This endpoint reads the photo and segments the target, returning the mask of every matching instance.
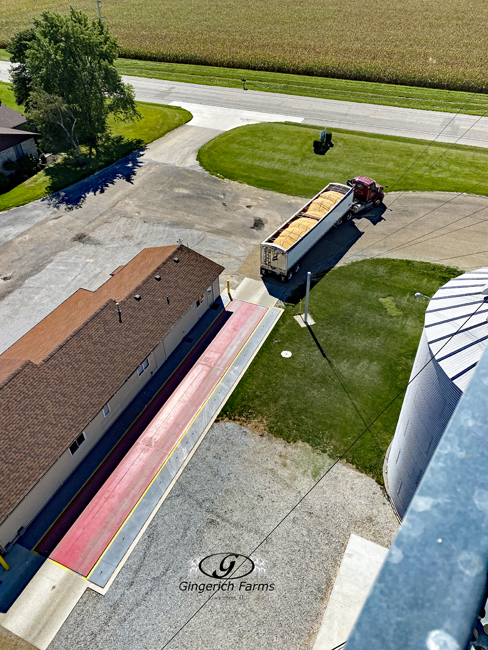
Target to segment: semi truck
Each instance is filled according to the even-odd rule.
[[[330,183],[300,209],[265,240],[261,244],[260,272],[262,276],[273,274],[279,276],[282,281],[290,280],[299,269],[301,258],[333,227],[339,226],[344,220],[348,220],[361,211],[372,206],[379,206],[384,198],[383,187],[377,185],[375,181],[366,177],[359,176],[347,181],[346,185],[339,183]]]
[[[261,244],[261,275],[274,274],[278,275],[282,281],[291,279],[294,273],[298,272],[300,259],[333,227],[340,224],[350,212],[353,202],[354,188],[338,183],[330,183],[284,223]]]

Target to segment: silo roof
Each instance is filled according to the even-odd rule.
[[[446,374],[460,390],[465,391],[475,370],[476,365],[488,344],[488,296],[484,296],[481,292],[488,284],[488,266],[478,270],[467,272],[460,276],[452,279],[437,291],[430,301],[425,316],[425,331],[430,349],[441,367]]]

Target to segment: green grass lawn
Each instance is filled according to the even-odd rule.
[[[294,74],[176,63],[170,63],[119,58],[115,63],[120,74],[227,87],[242,87],[241,78],[247,78],[246,86],[250,89],[254,90],[374,104],[479,115],[485,115],[488,110],[488,95],[480,93],[474,94],[466,92],[391,84],[360,81]],[[9,54],[4,50],[0,50],[0,60],[9,60]]]
[[[313,154],[313,140],[318,139],[321,128],[287,123],[267,123],[242,126],[228,131],[205,144],[199,151],[198,160],[205,169],[214,175],[246,183],[260,188],[303,197],[313,196],[330,181],[343,182],[357,175],[370,176],[383,186],[389,186],[389,191],[396,190],[467,192],[488,195],[488,151],[482,148],[433,143],[409,173],[402,175],[430,144],[426,141],[332,129],[334,146],[324,157]],[[449,148],[448,152],[429,169],[428,168]]]
[[[41,171],[26,181],[6,193],[0,195],[0,211],[5,210],[28,203],[64,188],[84,178],[122,158],[137,149],[185,123],[191,119],[191,113],[183,109],[176,107],[144,103],[138,103],[138,109],[142,116],[141,120],[134,122],[116,122],[112,118],[109,122],[112,136],[111,142],[100,150],[97,156],[90,160],[84,167],[80,168],[74,164],[71,157],[62,158],[55,164]],[[0,99],[7,105],[15,109],[13,94],[8,88],[7,84],[0,84]]]
[[[415,291],[430,295],[451,278],[461,274],[458,270],[433,264],[403,260],[376,259],[356,262],[333,269],[310,291],[310,312],[316,322],[312,329],[315,340],[307,328],[300,328],[292,316],[301,312],[299,304],[286,306],[284,313],[224,408],[219,418],[264,424],[269,433],[291,442],[301,440],[334,458],[341,454],[380,412],[408,382],[423,325],[426,301],[414,298]],[[346,456],[346,460],[381,483],[384,454],[393,436],[403,399],[402,394]],[[280,357],[283,350],[292,351],[291,359]]]

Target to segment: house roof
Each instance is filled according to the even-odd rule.
[[[222,272],[224,268],[184,246],[147,248],[121,269],[95,292],[79,290],[0,356],[0,369],[3,373],[3,381],[0,385],[0,503],[0,524],[115,393],[201,294]],[[122,324],[118,318],[115,301],[120,303]],[[160,282],[155,280],[156,274],[161,276]],[[133,299],[136,294],[141,296],[140,300]]]
[[[0,127],[9,128],[18,128],[26,123],[26,118],[20,113],[8,107],[4,104],[0,102]]]
[[[4,151],[31,138],[39,136],[39,134],[23,130],[19,130],[12,128],[0,127],[0,152]]]

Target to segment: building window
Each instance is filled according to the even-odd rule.
[[[84,432],[83,431],[71,445],[70,444],[69,450],[71,455],[73,456],[76,452],[86,440],[86,437]]]
[[[110,407],[108,402],[103,408],[103,413],[104,417],[106,417],[108,416],[110,412]]]
[[[149,366],[149,360],[147,357],[143,362],[138,368],[137,370],[138,374],[138,376],[142,375],[142,374]]]
[[[204,301],[204,294],[202,294],[198,300],[196,302],[196,307],[198,308],[200,304]]]

